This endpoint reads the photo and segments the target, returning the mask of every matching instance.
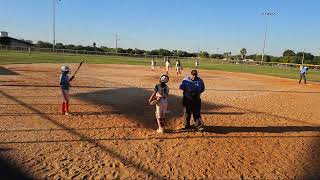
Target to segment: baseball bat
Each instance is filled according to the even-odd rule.
[[[71,82],[74,78],[76,74],[82,65],[84,61],[83,59],[78,66],[77,70],[76,70],[70,79]]]

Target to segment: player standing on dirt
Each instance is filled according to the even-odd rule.
[[[60,83],[60,87],[62,94],[63,101],[62,104],[62,108],[61,113],[65,115],[71,115],[69,111],[69,95],[70,83],[72,80],[72,79],[70,80],[68,74],[70,73],[70,69],[69,66],[65,65],[61,67]]]
[[[183,90],[183,101],[185,120],[184,125],[184,129],[191,129],[190,122],[192,112],[193,116],[195,123],[196,128],[200,131],[203,130],[203,123],[201,117],[201,93],[203,93],[205,89],[205,86],[203,81],[199,76],[198,78],[198,74],[197,70],[192,70],[191,73],[191,77],[189,76],[185,77],[182,82],[179,88],[179,89]]]
[[[165,114],[167,109],[168,104],[168,100],[169,88],[166,83],[169,81],[169,77],[166,75],[161,75],[160,78],[159,84],[156,85],[152,94],[149,99],[150,106],[151,105],[156,105],[156,110],[155,112],[158,125],[157,133],[164,133]]]
[[[299,74],[300,72],[300,77],[299,84],[300,84],[303,77],[304,80],[304,84],[306,84],[306,75],[308,72],[309,68],[307,67],[303,67],[305,66],[300,65],[300,69]]]
[[[177,59],[176,62],[176,71],[177,75],[181,75],[182,65],[179,59]]]
[[[154,71],[155,71],[156,62],[155,62],[154,58],[152,58],[151,63],[151,70]]]
[[[171,66],[171,63],[168,57],[166,60],[165,66],[166,64],[166,75],[169,75],[169,71]]]

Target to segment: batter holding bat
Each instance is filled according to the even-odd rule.
[[[168,104],[168,100],[169,88],[166,83],[169,81],[169,77],[166,75],[161,75],[159,84],[156,85],[152,94],[149,99],[150,106],[151,105],[156,105],[156,112],[155,112],[158,125],[157,133],[164,133],[165,114],[167,109]]]
[[[65,115],[72,115],[69,110],[69,103],[70,97],[69,95],[70,83],[74,78],[76,74],[80,68],[83,62],[82,60],[77,69],[71,78],[69,78],[70,69],[69,66],[65,65],[61,67],[60,84],[60,90],[61,88],[63,103],[62,101],[61,113]]]

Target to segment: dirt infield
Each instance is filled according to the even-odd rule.
[[[182,126],[181,92],[177,88],[184,76],[176,76],[172,70],[169,85],[170,89],[169,110],[167,121],[168,134],[157,134],[154,116],[154,107],[148,106],[146,102],[160,74],[165,72],[164,68],[158,69],[154,72],[150,72],[148,67],[123,65],[83,65],[71,87],[71,111],[76,114],[71,117],[60,115],[59,111],[61,98],[58,84],[60,69],[59,64],[33,64],[31,65],[9,65],[0,69],[0,94],[0,166],[1,170],[0,179],[7,177],[16,178],[83,179],[204,179],[320,179],[320,84],[299,85],[295,80],[258,75],[199,70],[199,73],[206,85],[206,90],[202,96],[203,105],[202,112],[203,119],[206,125],[205,132],[184,132],[179,130]],[[186,69],[182,74],[187,75],[190,70]],[[78,66],[74,64],[70,67],[74,69]]]

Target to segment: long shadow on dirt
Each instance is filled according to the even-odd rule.
[[[20,169],[14,165],[8,162],[8,161],[1,157],[1,155],[0,156],[0,179],[3,180],[19,180],[17,179],[25,180],[29,179],[31,180],[32,178],[31,176],[21,171],[21,169]],[[0,148],[0,152],[1,154],[12,149],[8,148]]]
[[[118,112],[135,121],[145,128],[156,128],[155,117],[155,107],[148,105],[147,101],[152,92],[151,90],[142,88],[127,87],[125,88],[110,89],[76,94],[73,96],[83,101],[98,105],[103,106],[110,108],[114,111]],[[168,125],[178,118],[183,116],[182,100],[180,96],[171,95],[169,96],[168,109],[169,113],[167,113],[166,118]],[[218,105],[206,103],[202,103],[202,108],[205,112],[212,111],[220,109],[224,107],[223,105]]]
[[[305,173],[303,177],[300,178],[302,179],[319,180],[320,178],[320,138],[315,138],[313,141],[312,146],[308,149],[310,149],[308,153],[309,154],[309,158],[304,160],[305,161],[312,162],[312,166],[310,167],[305,167]]]
[[[295,132],[308,132],[306,131],[313,132],[320,132],[320,127],[308,126],[276,126],[256,127],[250,127],[238,126],[240,127],[232,126],[208,126],[206,127],[205,128],[205,132],[207,132],[219,134],[225,134],[237,132],[253,132],[272,133],[276,133]]]
[[[0,67],[0,75],[19,75],[19,74],[15,72],[1,66]]]

